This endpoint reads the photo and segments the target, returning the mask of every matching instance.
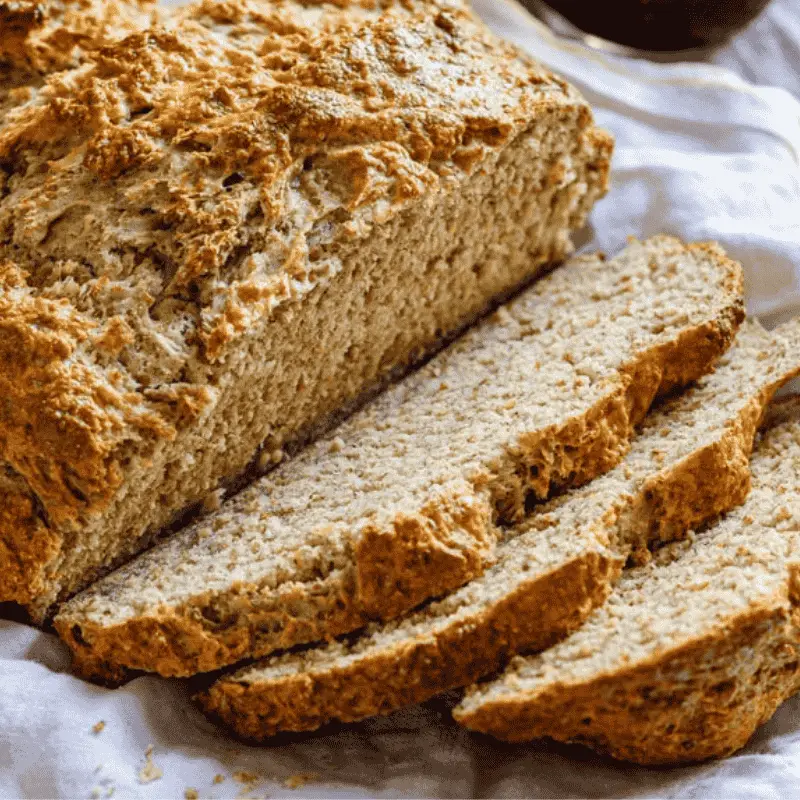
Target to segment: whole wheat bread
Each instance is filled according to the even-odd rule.
[[[683,536],[687,531],[743,501],[749,484],[748,460],[756,430],[766,404],[779,386],[800,372],[800,322],[789,325],[772,335],[750,322],[715,371],[686,392],[649,415],[625,459],[610,473],[545,505],[509,532],[498,550],[497,561],[486,573],[452,594],[397,622],[371,625],[360,637],[275,657],[219,679],[197,697],[203,709],[246,738],[261,739],[282,731],[311,730],[333,720],[350,722],[423,701],[445,690],[465,685],[499,669],[512,654],[545,648],[576,628],[607,595],[632,550],[645,551],[649,540],[666,541]]]
[[[729,344],[741,319],[741,270],[713,245],[687,245],[662,237],[631,245],[611,262],[595,256],[576,259],[544,279],[343,425],[246,490],[215,513],[95,585],[63,606],[55,624],[85,671],[112,677],[119,668],[145,669],[168,675],[190,675],[304,642],[327,638],[358,628],[371,619],[391,618],[480,574],[494,558],[500,525],[523,518],[527,502],[545,498],[553,489],[581,484],[614,466],[626,452],[633,427],[640,422],[655,397],[704,375]]]
[[[752,459],[752,491],[744,504],[688,542],[663,548],[649,564],[626,572],[605,605],[568,639],[539,655],[515,660],[501,679],[473,689],[455,711],[456,719],[470,728],[517,742],[541,736],[582,743],[619,758],[646,764],[689,762],[728,755],[745,745],[757,727],[768,719],[781,702],[800,688],[800,401],[780,404]]]
[[[491,34],[465,7],[429,0],[370,3],[336,1],[322,23],[319,2],[281,3],[277,14],[244,0],[204,1],[170,20],[83,54],[81,67],[60,72],[7,115],[0,129],[0,588],[0,599],[23,603],[39,621],[59,601],[147,545],[187,507],[215,499],[224,482],[278,461],[286,444],[302,439],[356,400],[570,251],[569,235],[606,189],[612,139],[594,127],[587,103],[567,84]],[[17,28],[0,28],[0,51],[18,52]]]

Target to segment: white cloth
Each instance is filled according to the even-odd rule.
[[[791,91],[796,97],[800,96],[800,0],[773,0],[764,13],[742,33],[712,55],[711,60],[715,63],[732,69],[752,83],[763,85],[778,85]]]
[[[260,748],[242,746],[218,732],[190,705],[185,684],[142,677],[116,692],[91,686],[69,675],[65,650],[53,637],[16,623],[0,621],[0,796],[83,798],[115,790],[115,798],[183,797],[185,788],[196,788],[201,797],[269,796],[352,797],[426,796],[431,797],[667,797],[788,798],[800,796],[800,701],[788,702],[742,753],[721,763],[669,771],[644,770],[599,759],[581,749],[539,744],[509,747],[462,731],[449,720],[442,701],[322,736]],[[746,267],[750,310],[775,320],[799,310],[800,300],[800,103],[781,89],[756,89],[718,67],[629,63],[586,52],[577,45],[559,43],[510,0],[477,0],[476,7],[494,29],[514,40],[581,87],[595,107],[599,120],[617,135],[613,191],[597,208],[581,246],[617,250],[629,234],[644,236],[664,231],[692,239],[718,238]],[[143,785],[137,780],[149,744],[155,745],[151,760],[163,771],[163,778]],[[300,772],[319,776],[295,793],[282,782]],[[231,778],[236,770],[259,774],[262,782],[247,787]],[[103,720],[104,731],[92,733],[92,726]],[[227,777],[221,784],[211,783],[218,773]]]

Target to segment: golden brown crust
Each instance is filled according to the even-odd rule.
[[[146,25],[155,7],[155,0],[49,0],[45,3],[34,0],[1,0],[0,5],[0,62],[29,73],[41,76],[78,66],[86,55],[114,38],[120,38]]]
[[[41,590],[45,580],[46,570],[58,554],[60,546],[60,537],[54,535],[42,518],[35,498],[17,475],[0,473],[0,563],[3,569],[3,598],[23,604],[30,601]]]
[[[466,503],[456,498],[438,498],[421,509],[419,514],[399,514],[389,530],[371,524],[365,528],[356,545],[355,558],[357,569],[355,606],[361,609],[359,616],[365,619],[373,617],[391,618],[399,615],[431,596],[455,589],[473,576],[481,573],[492,553],[498,536],[488,504]],[[462,534],[466,532],[473,545],[466,550],[453,540],[455,533]]]
[[[656,766],[696,762],[730,755],[745,745],[758,727],[768,720],[780,704],[800,688],[800,613],[782,597],[776,597],[773,603],[753,609],[730,623],[665,654],[659,653],[647,663],[576,686],[557,686],[538,697],[534,719],[528,707],[511,705],[482,709],[470,713],[466,722],[471,730],[488,732],[507,741],[524,741],[545,736],[559,740],[584,744],[618,759]]]
[[[779,385],[775,383],[762,390],[732,422],[727,436],[687,457],[682,471],[666,480],[660,474],[648,480],[643,488],[643,497],[648,509],[648,530],[642,532],[641,540],[635,544],[631,557],[641,562],[649,559],[648,544],[672,541],[702,522],[744,502],[750,489],[750,477],[749,462],[756,433],[766,410]]]

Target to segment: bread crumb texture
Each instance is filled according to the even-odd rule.
[[[143,767],[139,770],[138,779],[140,784],[145,784],[160,780],[163,776],[163,770],[154,763],[152,756],[154,749],[153,745],[149,745],[145,752],[145,762]]]
[[[782,701],[800,689],[800,615],[798,609],[800,543],[800,401],[794,399],[777,406],[752,459],[752,491],[744,504],[686,542],[662,548],[649,564],[627,571],[606,603],[570,638],[536,656],[516,659],[498,680],[474,687],[455,711],[456,718],[468,727],[514,741],[545,737],[584,744],[618,758],[648,764],[691,762],[729,755],[745,745],[759,725],[767,721]]]
[[[314,781],[319,777],[317,773],[308,772],[306,773],[299,773],[291,775],[284,781],[284,785],[288,788],[294,790],[299,789]]]
[[[631,434],[656,396],[693,381],[709,371],[729,345],[742,318],[741,268],[714,246],[686,244],[664,237],[630,245],[618,258],[580,257],[541,281],[471,331],[413,375],[205,519],[98,583],[65,605],[55,622],[83,669],[96,675],[117,675],[120,668],[146,669],[168,675],[189,675],[304,642],[328,638],[358,628],[370,620],[392,618],[479,575],[495,558],[501,527],[524,517],[527,506],[562,488],[579,485],[615,466],[626,452]]]
[[[480,577],[453,593],[396,622],[370,625],[361,635],[316,648],[281,655],[222,677],[196,698],[207,713],[249,739],[262,739],[282,731],[311,730],[333,720],[351,722],[423,701],[443,691],[468,684],[501,668],[513,654],[544,649],[580,626],[594,608],[604,601],[631,553],[648,554],[647,545],[683,538],[689,531],[743,501],[749,487],[749,457],[759,421],[774,391],[800,371],[800,324],[789,324],[772,335],[750,322],[710,376],[649,414],[622,462],[608,474],[537,509],[522,522],[506,531],[494,564]]]
[[[513,47],[496,39],[464,5],[443,0],[383,0],[328,3],[201,0],[170,15],[142,2],[78,0],[46,3],[0,1],[0,67],[9,73],[0,126],[0,484],[5,496],[0,526],[1,599],[26,603],[34,616],[143,547],[184,508],[214,494],[222,481],[239,476],[260,451],[275,453],[341,408],[475,318],[492,302],[570,253],[569,235],[606,189],[612,139],[594,127],[590,110],[578,93]]]

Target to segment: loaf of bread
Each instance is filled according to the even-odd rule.
[[[569,235],[606,189],[612,140],[594,127],[587,103],[572,88],[490,33],[467,9],[434,0],[334,3],[321,27],[316,2],[304,13],[257,13],[256,3],[206,1],[174,18],[82,55],[83,66],[59,73],[6,116],[0,132],[0,599],[22,603],[40,621],[54,604],[147,545],[188,508],[217,500],[219,490],[244,473],[274,464],[288,444],[307,438],[345,408],[570,251]],[[0,29],[0,51],[26,62],[39,46],[17,25]],[[31,26],[41,24],[41,4],[30,4]]]
[[[499,680],[474,688],[455,711],[456,718],[468,727],[514,741],[543,737],[582,743],[622,759],[648,764],[690,762],[728,755],[745,745],[757,727],[770,718],[780,703],[800,688],[800,401],[780,405],[752,459],[752,489],[746,503],[688,542],[660,550],[650,564],[627,571],[607,602],[570,638],[539,655],[515,660]]]
[[[616,465],[626,452],[633,427],[640,422],[655,397],[703,376],[728,347],[742,318],[741,268],[712,245],[687,245],[666,236],[632,244],[611,262],[595,256],[575,259],[538,283],[467,334],[421,369],[303,452],[237,496],[216,513],[150,551],[65,604],[55,622],[85,672],[109,678],[125,667],[185,676],[356,629],[370,620],[392,618],[481,574],[494,559],[501,526],[522,519],[529,503],[546,498],[553,489],[579,485]]]
[[[333,720],[350,722],[423,701],[443,691],[465,685],[501,668],[510,655],[546,648],[579,626],[607,595],[632,551],[646,551],[648,543],[681,538],[690,530],[743,501],[749,485],[748,458],[764,407],[781,384],[800,372],[800,322],[771,335],[753,323],[743,330],[714,373],[649,415],[624,460],[611,472],[538,508],[520,524],[509,529],[498,549],[496,563],[482,576],[453,593],[396,622],[371,625],[361,636],[275,657],[221,678],[196,697],[204,709],[245,738],[261,739],[283,731],[311,730]]]

